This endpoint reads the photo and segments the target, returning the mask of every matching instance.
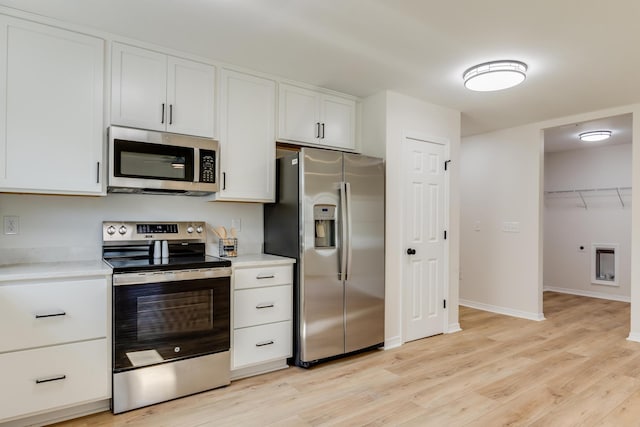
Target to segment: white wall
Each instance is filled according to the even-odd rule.
[[[539,246],[540,234],[539,212],[542,175],[542,132],[535,126],[526,126],[463,138],[461,158],[461,241],[460,262],[461,266],[460,299],[461,304],[531,319],[542,319],[541,282],[539,271],[541,263]],[[504,222],[518,224],[519,232],[503,232]]]
[[[449,331],[459,328],[457,302],[458,298],[459,240],[459,191],[458,166],[460,139],[460,113],[393,92],[387,91],[368,98],[363,102],[363,138],[368,125],[379,130],[386,130],[385,150],[386,166],[386,226],[385,233],[386,245],[385,280],[386,284],[385,339],[386,348],[402,344],[402,268],[405,258],[405,251],[402,233],[402,180],[403,176],[401,143],[404,133],[410,132],[449,140],[451,166],[449,175],[451,196],[449,207],[449,272],[450,282],[448,312]],[[385,114],[381,114],[383,105]]]
[[[600,192],[598,196],[588,193],[583,194],[589,206],[585,210],[578,195],[550,195],[545,199],[544,222],[544,288],[583,295],[605,297],[628,301],[630,297],[631,267],[631,200],[629,191],[621,192],[625,205],[624,209],[615,191]],[[632,144],[625,144],[545,154],[545,190],[557,190],[624,187],[631,187]],[[591,269],[593,261],[591,246],[594,243],[619,245],[616,253],[619,263],[619,269],[616,273],[618,286],[614,287],[591,283]],[[577,250],[584,245],[585,251]]]
[[[260,253],[263,237],[262,204],[209,202],[199,197],[111,194],[105,197],[53,196],[39,195],[0,194],[0,217],[14,215],[19,217],[20,231],[18,235],[0,235],[0,263],[10,263],[35,260],[46,261],[100,259],[102,238],[101,223],[106,220],[129,221],[162,221],[166,220],[205,221],[211,225],[222,225],[229,228],[232,220],[238,218],[242,221],[238,249],[240,253]],[[207,236],[213,244],[212,232]]]
[[[472,272],[482,272],[481,264],[485,263],[488,270],[506,265],[511,269],[509,262],[521,265],[538,263],[537,268],[529,267],[515,277],[521,288],[525,282],[527,307],[536,305],[534,293],[539,293],[537,306],[541,306],[542,284],[542,245],[543,237],[541,231],[538,240],[531,238],[509,251],[510,243],[506,241],[484,239],[488,245],[482,245],[479,238],[473,234],[474,215],[482,213],[487,218],[495,220],[505,217],[513,206],[507,207],[503,204],[491,205],[483,200],[483,193],[491,194],[497,192],[492,187],[495,182],[508,181],[536,181],[527,178],[537,163],[541,189],[543,164],[542,155],[543,140],[542,133],[543,129],[629,113],[633,113],[632,196],[633,200],[640,200],[640,104],[635,104],[554,119],[512,129],[464,138],[462,142],[462,168],[464,173],[461,180],[461,193],[463,198],[461,224],[461,270],[463,277],[460,286],[460,300],[475,298],[489,302],[489,306],[498,303],[509,309],[523,306],[523,297],[511,294],[507,299],[503,297],[503,291],[508,285],[501,279],[496,285],[489,281],[489,274],[473,277]],[[476,157],[488,164],[492,156],[501,156],[501,139],[504,147],[507,139],[530,146],[531,156],[527,159],[517,156],[526,167],[521,170],[512,170],[503,174],[492,174],[497,181],[493,182],[482,177],[483,172],[476,167],[476,177],[489,186],[489,190],[473,181],[474,174],[464,168],[474,168],[472,160]],[[632,208],[631,251],[631,318],[629,340],[640,341],[640,211]],[[512,205],[525,204],[535,213],[536,206],[542,206],[542,193],[527,189],[522,189],[525,193],[513,199]],[[485,145],[490,152],[481,157],[479,151],[474,145],[475,140]],[[514,193],[508,190],[509,185],[500,184],[499,187],[508,187],[502,193],[506,201]],[[537,221],[539,230],[544,230],[540,225],[544,213],[538,208],[539,217]],[[473,188],[482,192],[475,195]],[[525,277],[531,273],[537,278]]]

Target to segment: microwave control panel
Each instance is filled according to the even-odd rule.
[[[211,150],[200,149],[200,174],[199,181],[205,183],[216,183],[215,165],[216,161],[215,155],[215,151]]]

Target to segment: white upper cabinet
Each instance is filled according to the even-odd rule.
[[[166,55],[144,49],[113,42],[112,53],[112,75],[111,122],[118,125],[206,137],[214,138],[215,68],[210,65]]]
[[[323,93],[287,84],[280,84],[279,97],[279,116],[278,139],[284,141],[290,141],[339,148],[352,151],[356,149],[356,102],[352,99]]]
[[[220,74],[220,176],[221,190],[215,194],[216,200],[263,202],[274,202],[275,172],[275,125],[276,85],[275,81],[230,70],[223,69]]]
[[[103,177],[103,151],[104,129],[103,121],[104,81],[104,40],[73,32],[8,17],[0,16],[0,130],[0,191],[69,194],[104,194]]]

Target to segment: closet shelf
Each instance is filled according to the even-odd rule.
[[[613,196],[617,198],[622,208],[625,208],[625,203],[623,196],[633,188],[631,187],[610,187],[608,188],[596,188],[574,189],[561,190],[545,191],[544,193],[547,198],[566,198],[579,197],[582,203],[582,208],[587,209],[588,205],[587,201],[589,198]]]

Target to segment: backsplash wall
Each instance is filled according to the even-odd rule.
[[[0,264],[40,261],[88,260],[101,258],[102,222],[107,220],[124,221],[205,221],[211,226],[221,225],[229,229],[233,219],[241,219],[241,229],[238,234],[238,250],[240,254],[261,252],[263,237],[262,204],[211,202],[199,197],[114,194],[102,197],[59,196],[11,194],[0,194],[0,216],[19,216],[19,235],[5,235],[2,228],[0,235]],[[211,254],[216,255],[217,244],[212,231],[208,230],[207,235]]]

